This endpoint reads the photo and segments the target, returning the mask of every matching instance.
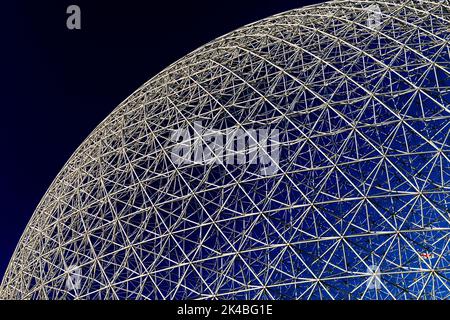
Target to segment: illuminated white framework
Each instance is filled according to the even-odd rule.
[[[80,146],[56,178],[36,209],[13,255],[0,288],[0,299],[415,299],[450,299],[449,241],[450,217],[450,45],[450,6],[448,1],[393,1],[334,1],[282,13],[241,28],[209,43],[170,66],[145,84],[115,109]],[[172,129],[191,128],[195,120],[210,128],[279,128],[281,146],[277,172],[266,177],[255,164],[224,165],[174,164],[169,153],[174,144],[169,137]],[[369,6],[376,4],[381,15],[380,26],[368,25]],[[69,281],[75,267],[77,279]]]

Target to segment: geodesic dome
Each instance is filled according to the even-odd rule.
[[[62,169],[36,209],[14,253],[1,285],[0,297],[8,299],[376,299],[449,299],[450,127],[449,91],[450,57],[449,34],[449,1],[335,1],[278,14],[244,27],[211,42],[168,67],[125,100],[87,138]],[[238,128],[245,131],[267,128],[279,131],[279,154],[274,172],[264,174],[261,163],[174,163],[171,152],[176,143],[170,133],[181,128],[192,131],[199,120],[203,127],[219,130]]]

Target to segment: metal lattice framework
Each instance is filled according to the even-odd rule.
[[[392,1],[333,1],[276,15],[234,31],[204,46],[173,64],[144,85],[113,111],[82,144],[64,167],[43,198],[24,232],[2,282],[0,297],[18,299],[318,299],[450,299],[449,241],[450,217],[450,45],[450,5],[448,1]],[[280,130],[280,156],[277,173],[265,177],[256,164],[197,164],[175,165],[169,155],[171,146],[170,131],[181,127],[191,128],[196,120],[211,129],[275,127]],[[368,7],[375,4],[381,11],[380,26],[368,25]],[[74,265],[79,271],[76,286],[66,286]]]

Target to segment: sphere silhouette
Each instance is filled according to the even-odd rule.
[[[81,144],[52,183],[26,227],[2,281],[0,297],[4,299],[449,299],[450,139],[450,35],[449,6],[447,1],[389,1],[369,6],[369,1],[332,1],[275,15],[238,29],[199,48],[163,70],[121,103]],[[225,162],[223,154],[212,153],[206,135],[229,138],[220,151],[234,149]],[[229,137],[237,132],[246,136],[243,150]],[[201,150],[200,161],[191,158],[194,149]],[[174,149],[181,147],[183,153],[174,158]],[[205,162],[205,151],[212,161]]]

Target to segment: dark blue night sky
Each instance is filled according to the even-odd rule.
[[[199,1],[65,1],[22,1],[2,3],[0,24],[1,54],[1,102],[2,120],[0,126],[1,146],[0,169],[0,278],[2,276],[21,234],[39,201],[54,178],[67,160],[88,134],[124,99],[147,80],[173,62],[198,47],[226,33],[246,24],[283,11],[320,1],[255,0]],[[66,27],[66,8],[72,4],[80,5],[82,13],[82,31],[69,31]]]

